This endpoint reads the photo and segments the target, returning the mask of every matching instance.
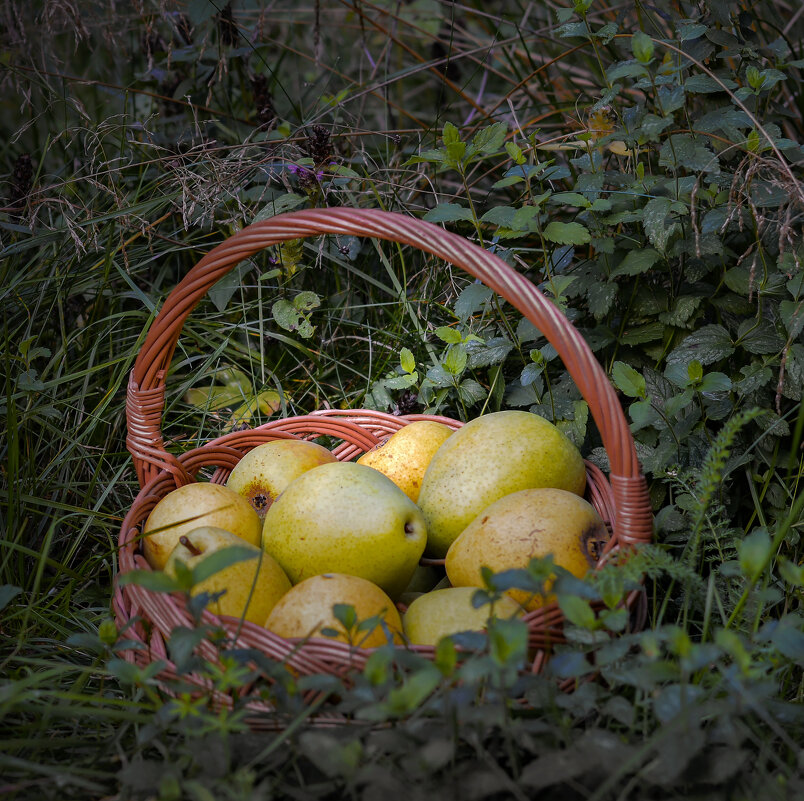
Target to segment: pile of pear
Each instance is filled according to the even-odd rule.
[[[210,612],[245,620],[289,638],[332,637],[365,648],[390,643],[429,645],[458,632],[484,630],[490,617],[518,617],[552,601],[548,585],[538,594],[512,589],[492,606],[474,607],[472,600],[486,566],[494,572],[527,566],[531,558],[553,554],[554,562],[580,578],[593,566],[609,533],[597,512],[583,497],[586,481],[584,462],[576,446],[552,423],[531,412],[505,411],[480,416],[456,430],[436,421],[418,421],[408,424],[353,462],[339,462],[329,450],[309,440],[277,439],[250,450],[233,469],[225,485],[201,482],[179,487],[157,502],[142,531],[142,552],[152,568],[176,575],[178,561],[192,569],[221,549],[238,544],[245,557],[194,584],[190,594],[208,593]],[[350,605],[356,614],[343,612]]]

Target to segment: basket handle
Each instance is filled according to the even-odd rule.
[[[532,283],[499,258],[462,237],[433,224],[395,212],[337,207],[284,213],[246,227],[208,252],[171,292],[149,330],[134,365],[128,385],[126,409],[128,431],[127,446],[132,455],[141,487],[163,469],[185,476],[185,471],[176,458],[165,450],[161,432],[161,420],[164,409],[166,375],[185,319],[210,288],[239,262],[266,247],[284,241],[324,234],[368,236],[414,246],[467,271],[513,305],[541,331],[555,348],[588,405],[609,457],[611,482],[617,515],[612,522],[621,545],[651,541],[653,518],[645,480],[642,475],[631,433],[615,392],[607,376],[584,339],[555,305],[546,299]]]

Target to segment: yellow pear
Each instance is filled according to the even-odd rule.
[[[381,646],[388,642],[384,627],[379,623],[371,629],[358,630],[360,622],[379,616],[390,631],[394,642],[401,643],[402,623],[399,614],[392,601],[380,588],[371,582],[356,576],[333,573],[325,573],[308,578],[293,587],[275,606],[265,622],[265,627],[282,637],[325,637],[321,630],[327,628],[338,632],[333,638],[366,648]],[[348,632],[333,613],[334,604],[345,604],[354,607],[358,624]]]
[[[280,439],[261,444],[249,451],[232,470],[225,485],[240,494],[248,500],[262,519],[270,506],[284,489],[296,478],[308,470],[324,464],[336,461],[336,457],[323,446],[304,440]]]
[[[334,572],[359,576],[375,583],[395,599],[406,587],[418,563],[426,543],[426,531],[421,511],[389,478],[370,467],[349,462],[334,462],[308,471],[291,483],[268,510],[264,519],[263,546],[280,564],[294,584],[317,574]]]
[[[586,477],[583,460],[577,448],[557,427],[536,414],[511,410],[493,413],[474,419],[453,433],[441,446],[431,461],[423,480],[418,502],[424,516],[428,532],[427,557],[443,558],[454,540],[485,507],[504,496],[523,489],[542,487],[555,487],[583,495]]]
[[[403,617],[404,633],[412,644],[435,646],[442,637],[448,636],[464,631],[480,631],[486,628],[488,620],[491,616],[498,618],[509,618],[523,615],[523,608],[511,598],[504,596],[492,605],[486,604],[476,608],[472,605],[472,598],[478,588],[461,586],[436,590],[423,594],[411,603]]]
[[[403,427],[386,440],[361,456],[356,462],[371,467],[383,473],[402,489],[413,501],[417,503],[423,476],[433,456],[446,439],[453,433],[453,429],[436,421],[416,421]]]
[[[170,492],[158,502],[148,517],[143,532],[143,553],[153,569],[163,569],[170,553],[182,536],[203,525],[217,526],[233,533],[252,545],[261,545],[261,522],[255,511],[243,497],[225,486],[206,482],[200,482],[182,486]]]
[[[580,578],[597,562],[602,545],[609,537],[605,524],[592,505],[576,494],[564,490],[548,488],[524,490],[510,494],[488,506],[454,541],[446,556],[446,572],[454,586],[476,586],[481,583],[481,567],[487,566],[495,573],[514,568],[526,568],[531,558],[553,554],[554,562]],[[507,594],[531,611],[553,600],[546,586],[547,594],[535,596],[524,590],[510,590]]]
[[[175,576],[175,563],[179,559],[192,569],[221,549],[232,546],[243,546],[254,552],[254,558],[234,563],[197,583],[191,591],[192,597],[204,592],[212,594],[225,593],[219,598],[209,603],[207,608],[215,614],[237,617],[262,625],[278,600],[291,588],[291,583],[276,561],[260,548],[247,543],[239,537],[223,529],[212,526],[205,526],[194,529],[182,537],[170,554],[164,569],[167,574]]]

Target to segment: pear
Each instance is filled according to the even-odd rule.
[[[378,617],[386,624],[394,642],[401,643],[402,623],[398,612],[390,598],[375,584],[359,577],[334,573],[325,573],[308,578],[293,587],[274,607],[265,624],[266,628],[282,637],[320,637],[329,636],[321,629],[330,629],[338,633],[333,638],[366,648],[381,646],[389,642],[386,633],[379,620],[375,626],[360,626],[360,622]],[[356,615],[356,625],[347,631],[332,611],[335,604],[353,605]]]
[[[393,598],[398,597],[410,580],[424,549],[427,537],[422,512],[388,477],[369,467],[349,462],[336,462],[320,466],[303,474],[289,485],[268,510],[264,519],[263,546],[280,564],[294,584],[317,574],[334,572],[359,576],[377,584]]]
[[[163,569],[171,551],[179,541],[180,537],[203,525],[217,526],[233,533],[252,545],[259,546],[261,541],[261,521],[253,508],[242,496],[225,486],[204,482],[184,485],[170,492],[158,502],[150,514],[143,529],[142,547],[145,558],[153,569]]]
[[[291,583],[276,561],[260,548],[249,544],[229,531],[213,526],[205,526],[194,529],[182,537],[170,554],[164,569],[167,574],[175,576],[175,567],[177,560],[181,560],[191,570],[221,549],[235,545],[244,546],[254,552],[254,558],[234,563],[197,583],[190,592],[193,597],[203,592],[213,594],[224,592],[218,599],[210,602],[207,608],[215,614],[237,617],[262,625],[278,600],[291,589]]]
[[[361,456],[356,462],[371,467],[385,474],[415,502],[417,502],[423,476],[433,456],[446,439],[453,433],[453,429],[436,421],[416,421],[403,427],[386,440]]]
[[[438,450],[425,473],[418,501],[424,515],[428,532],[427,557],[443,558],[454,540],[485,507],[504,496],[523,489],[543,487],[555,487],[582,495],[585,488],[586,475],[583,460],[577,448],[557,427],[538,415],[522,411],[501,411],[474,419],[453,433]]]
[[[411,603],[403,617],[404,633],[412,644],[435,646],[442,637],[448,636],[464,631],[480,631],[485,628],[490,617],[507,618],[523,615],[523,608],[510,597],[504,596],[492,605],[486,604],[475,608],[471,600],[478,588],[461,586],[436,590],[423,594]]]
[[[592,505],[574,493],[559,489],[543,488],[515,492],[489,505],[454,541],[446,556],[446,572],[454,586],[476,586],[481,583],[481,567],[486,566],[495,573],[514,568],[526,568],[532,558],[553,554],[554,562],[580,578],[597,562],[602,546],[609,537],[605,524]],[[547,585],[544,595],[534,595],[524,590],[511,590],[507,593],[530,611],[553,600]]]
[[[261,444],[249,451],[237,464],[230,473],[226,486],[242,495],[249,501],[262,520],[268,508],[292,481],[306,471],[322,464],[336,461],[336,457],[328,450],[322,446],[305,440],[281,439]]]

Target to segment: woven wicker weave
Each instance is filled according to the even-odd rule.
[[[184,321],[210,288],[235,265],[263,248],[283,241],[323,234],[369,236],[414,246],[466,270],[511,303],[540,330],[553,345],[588,404],[611,463],[608,481],[601,471],[587,462],[588,487],[587,496],[613,531],[603,560],[611,550],[648,542],[652,532],[652,511],[630,431],[615,393],[605,373],[576,329],[529,281],[497,257],[461,237],[430,224],[397,213],[341,208],[289,212],[247,227],[209,252],[172,291],[150,328],[130,376],[127,399],[128,446],[142,488],[123,523],[119,543],[120,572],[149,567],[137,548],[141,528],[156,503],[175,487],[193,481],[201,468],[215,468],[211,480],[223,484],[234,465],[253,447],[276,438],[330,436],[341,442],[333,451],[339,459],[349,460],[377,444],[382,438],[417,419],[437,420],[457,429],[462,423],[448,418],[419,415],[397,416],[368,410],[324,411],[270,422],[255,429],[231,433],[176,457],[166,450],[161,430],[166,376]],[[299,674],[328,672],[338,674],[363,665],[370,651],[349,648],[345,643],[314,638],[302,643],[281,638],[256,625],[205,613],[208,620],[226,626],[238,647],[257,648],[276,660],[284,660]],[[144,647],[126,652],[126,658],[142,665],[166,657],[165,641],[174,627],[192,625],[192,619],[180,598],[150,592],[134,584],[116,590],[114,605],[119,625],[130,624],[126,637],[140,641]],[[553,604],[526,615],[534,658],[532,670],[539,671],[551,646],[562,641],[562,612]],[[211,643],[202,643],[201,654],[214,660],[216,650]],[[421,653],[432,653],[432,649],[416,647]],[[173,673],[169,661],[164,676]]]

